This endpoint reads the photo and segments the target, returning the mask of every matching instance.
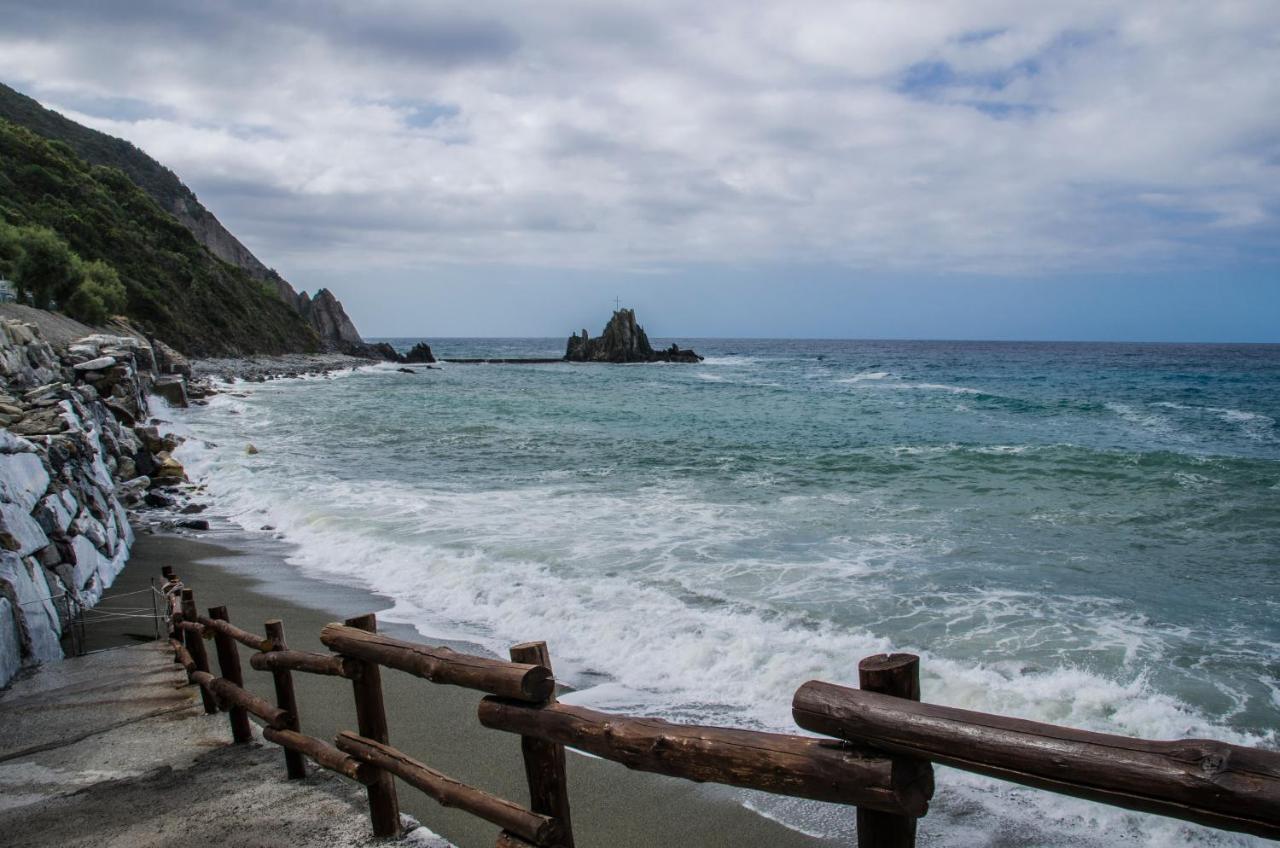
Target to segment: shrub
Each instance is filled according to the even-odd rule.
[[[96,325],[104,322],[110,317],[123,311],[127,303],[127,293],[115,269],[100,260],[89,262],[78,262],[81,280],[77,287],[63,305],[63,311],[70,316],[85,323]]]
[[[52,230],[37,226],[27,226],[17,230],[17,240],[21,251],[14,269],[16,283],[22,297],[38,307],[46,309],[70,296],[80,282],[78,259],[65,242]]]

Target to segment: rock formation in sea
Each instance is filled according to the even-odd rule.
[[[571,335],[568,340],[564,359],[569,361],[621,363],[672,362],[694,363],[702,361],[703,357],[691,350],[682,349],[674,342],[670,348],[657,351],[653,349],[643,328],[637,322],[633,309],[618,309],[613,314],[600,337],[591,338],[585,328],[580,335]]]
[[[33,323],[0,318],[0,522],[0,686],[5,685],[20,668],[63,658],[60,640],[81,610],[95,605],[126,564],[134,537],[126,507],[151,501],[170,501],[185,477],[184,468],[172,455],[181,440],[161,433],[149,419],[148,395],[156,392],[181,403],[201,397],[202,389],[186,386],[185,360],[168,348],[159,350],[142,336],[91,334],[56,351]]]
[[[424,342],[418,342],[402,357],[401,361],[405,363],[416,363],[425,364],[434,363],[437,361],[429,345]]]

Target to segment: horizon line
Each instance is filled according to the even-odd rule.
[[[695,341],[795,341],[864,342],[968,343],[1013,344],[1086,344],[1161,345],[1280,346],[1280,340],[1270,341],[1237,340],[1231,341],[1211,340],[1157,339],[1079,339],[1057,338],[935,338],[901,337],[747,336],[665,336],[653,335],[652,339],[678,341],[684,339]],[[421,341],[494,340],[562,340],[568,337],[556,336],[466,335],[462,336],[420,335],[369,335],[361,337],[366,341],[416,340]]]

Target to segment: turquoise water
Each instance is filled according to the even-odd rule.
[[[689,720],[788,729],[791,692],[806,679],[852,680],[859,657],[886,649],[921,653],[925,700],[1146,737],[1206,736],[1274,747],[1280,716],[1280,347],[1057,344],[681,340],[709,357],[702,365],[449,366],[408,376],[380,366],[341,377],[242,385],[180,423],[217,446],[184,446],[184,462],[207,480],[221,510],[250,530],[269,525],[299,546],[292,563],[307,573],[388,593],[397,599],[390,617],[415,623],[425,635],[469,640],[498,650],[515,641],[546,638],[575,702]],[[944,772],[934,810],[921,826],[928,844],[1252,844],[1246,839]],[[744,796],[744,802],[814,835],[847,835],[848,815],[836,808]],[[555,356],[560,340],[431,340],[438,356]]]

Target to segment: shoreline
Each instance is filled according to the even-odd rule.
[[[122,577],[121,589],[159,574],[162,565],[171,565],[195,593],[200,608],[226,604],[234,622],[256,633],[270,617],[283,620],[291,649],[328,652],[319,641],[319,629],[328,622],[367,612],[384,612],[395,603],[387,596],[302,576],[284,561],[292,547],[284,541],[254,538],[251,533],[220,527],[200,537],[141,534]],[[839,841],[804,835],[753,809],[757,793],[631,771],[620,765],[573,752],[568,764],[574,831],[579,844],[640,848],[676,843],[722,848],[751,845],[809,848]],[[524,804],[527,793],[518,737],[482,728],[475,717],[480,694],[392,672],[382,676],[392,743],[431,766]],[[325,739],[356,726],[352,699],[343,681],[297,673],[294,677],[303,732]],[[460,847],[492,845],[497,828],[466,813],[441,807],[420,792],[399,784],[401,810]],[[380,621],[379,631],[408,641],[459,646],[476,652],[475,644],[426,638],[410,625]],[[274,699],[270,675],[249,671],[248,650],[241,648],[247,688],[264,697]],[[851,831],[855,809],[846,806],[845,813]]]
[[[229,382],[236,379],[251,382],[263,382],[267,380],[294,378],[313,375],[322,375],[380,364],[386,361],[352,356],[345,354],[299,353],[267,356],[254,356],[196,359],[191,361],[192,375],[198,379],[209,380],[214,379]]]

